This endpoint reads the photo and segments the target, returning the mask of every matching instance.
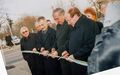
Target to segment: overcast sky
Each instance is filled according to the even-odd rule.
[[[6,10],[6,11],[10,17],[11,19],[15,20],[23,16],[23,15],[27,15],[40,16],[44,16],[49,19],[52,19],[52,6],[55,6],[60,3],[60,1],[64,2],[63,3],[64,8],[65,7],[69,6],[70,3],[68,2],[69,0],[4,0],[4,7]],[[81,9],[83,9],[88,6],[90,5],[88,4],[87,0],[76,0],[75,4],[76,3]]]

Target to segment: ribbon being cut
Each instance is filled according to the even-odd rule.
[[[87,66],[88,66],[88,63],[84,61],[75,59],[73,58],[65,58],[61,56],[56,56],[54,57],[59,59],[58,60],[62,59],[66,59],[65,60],[73,62],[80,65]],[[26,51],[22,51],[22,53],[29,53],[33,54],[34,52],[34,54],[43,55],[43,53],[36,51],[30,51],[24,50]],[[51,55],[49,54],[46,55],[49,57],[51,57]]]

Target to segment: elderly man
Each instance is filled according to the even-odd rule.
[[[52,50],[53,52],[56,48],[56,52],[57,51],[59,55],[62,55],[62,52],[66,53],[67,55],[68,53],[65,49],[64,47],[68,41],[69,39],[69,35],[71,31],[71,27],[70,27],[65,19],[65,15],[64,17],[65,13],[65,11],[61,8],[55,8],[57,9],[53,10],[53,17],[57,24],[56,29],[56,41],[54,45],[54,48]],[[62,60],[60,60],[61,66],[61,67],[63,75],[71,75],[71,70],[70,63],[68,61],[60,59]]]
[[[70,35],[69,43],[68,48],[69,46],[69,51],[70,57],[69,55],[68,60],[69,58],[73,58],[87,62],[87,60],[94,46],[95,38],[95,22],[87,18],[86,16],[82,15],[82,14],[77,7],[72,7],[67,11],[66,15],[66,19],[68,22],[73,28],[73,30]],[[85,66],[80,65],[73,63],[71,63],[72,73],[72,75],[87,75],[87,67]],[[66,54],[64,53],[61,54],[64,55],[66,58]]]
[[[46,19],[44,19],[46,18],[42,16],[40,17],[39,17],[37,21],[35,26],[39,26],[40,24],[41,28],[41,31],[39,33],[38,41],[41,41],[39,42],[41,46],[40,48],[40,52],[43,54],[44,58],[44,63],[46,75],[61,75],[60,72],[60,68],[58,68],[59,63],[57,59],[54,58],[54,59],[50,57],[45,57],[49,54],[47,53],[50,53],[52,57],[53,53],[51,51],[51,47],[52,49],[54,42],[55,44],[56,36],[56,31],[50,27],[49,27]]]

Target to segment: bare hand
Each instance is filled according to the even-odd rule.
[[[45,50],[43,52],[42,50],[42,55],[45,56],[47,56],[49,52],[50,51]]]
[[[44,47],[41,47],[40,51],[42,52],[46,49]]]
[[[33,48],[32,51],[37,51],[37,49],[35,48]]]
[[[51,53],[49,54],[52,58],[56,58],[54,57],[58,56],[58,52],[55,50],[56,51],[51,51]]]
[[[69,53],[66,51],[65,50],[62,54],[62,55],[64,58],[68,58],[69,57]]]
[[[67,58],[66,59],[67,61],[72,62],[73,62],[73,59],[75,59],[73,55],[71,55]]]
[[[57,50],[54,48],[52,48],[51,51],[51,53]]]

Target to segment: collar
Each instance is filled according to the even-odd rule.
[[[82,15],[75,24],[74,29],[76,29],[80,27],[84,21],[84,19],[87,17],[84,15]]]

